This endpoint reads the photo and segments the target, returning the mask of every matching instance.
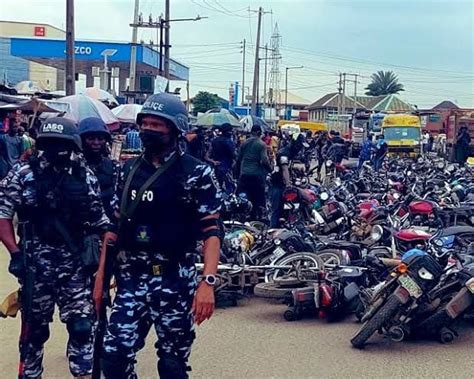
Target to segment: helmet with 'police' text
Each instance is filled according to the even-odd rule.
[[[136,123],[140,126],[144,117],[147,116],[153,116],[165,119],[169,122],[181,133],[185,133],[189,130],[188,117],[188,112],[184,104],[177,96],[166,93],[158,93],[160,94],[155,94],[148,97],[144,104],[140,113],[138,113]]]

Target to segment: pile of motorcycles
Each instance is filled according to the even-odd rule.
[[[246,220],[251,205],[243,195],[232,195],[225,201],[225,235],[219,268],[219,283],[216,289],[218,296],[241,296],[253,294],[257,296],[278,299],[289,305],[283,316],[288,322],[307,317],[317,317],[335,321],[354,313],[362,325],[351,341],[353,347],[362,348],[377,331],[395,341],[402,341],[409,338],[435,338],[446,344],[455,340],[457,322],[474,314],[474,170],[469,167],[460,167],[433,155],[415,159],[399,158],[386,161],[384,170],[375,173],[369,164],[359,171],[328,161],[323,182],[316,181],[311,170],[299,169],[296,164],[290,168],[293,185],[285,190],[281,229],[270,229],[263,223]]]

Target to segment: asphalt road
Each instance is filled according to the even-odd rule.
[[[457,340],[451,345],[443,345],[437,342],[415,342],[395,344],[376,336],[371,344],[363,351],[353,350],[348,342],[358,326],[351,320],[330,324],[323,320],[308,319],[291,323],[284,321],[282,316],[285,306],[258,299],[244,299],[239,302],[239,306],[217,310],[213,318],[197,329],[197,339],[191,356],[192,378],[367,378],[473,378],[474,354],[472,347],[474,340],[474,328],[463,327]],[[51,338],[46,345],[44,379],[54,378],[63,379],[69,377],[67,361],[64,354],[67,335],[64,326],[57,319],[51,329]],[[17,366],[17,340],[19,333],[19,319],[0,319],[0,378],[15,378]],[[138,356],[138,372],[140,378],[156,378],[156,359],[153,347],[155,336],[151,333],[146,347]],[[16,288],[15,282],[6,271],[8,256],[2,247],[0,254],[0,300]]]

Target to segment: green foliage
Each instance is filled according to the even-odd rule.
[[[193,113],[198,115],[199,111],[203,113],[213,108],[218,107],[220,103],[219,98],[217,94],[212,94],[208,92],[204,91],[200,91],[193,99]]]
[[[391,71],[379,71],[371,76],[372,81],[366,88],[366,95],[371,96],[378,96],[382,95],[395,94],[401,91],[404,91],[404,87],[398,80],[397,76]]]

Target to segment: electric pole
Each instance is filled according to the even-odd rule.
[[[265,48],[265,58],[264,81],[264,90],[263,103],[264,113],[266,108],[267,92],[267,71],[268,53],[268,46],[266,43]]]
[[[341,110],[342,100],[342,73],[339,73],[339,81],[338,92],[337,111],[337,126],[339,129],[340,123]]]
[[[66,5],[66,51],[65,74],[65,78],[66,82],[65,84],[66,96],[75,95],[75,44],[74,21],[74,0],[67,0]]]
[[[246,62],[246,39],[244,39],[243,42],[243,46],[242,50],[243,54],[242,73],[242,96],[242,106],[244,105],[245,95],[245,80]]]
[[[168,79],[167,85],[166,88],[166,92],[169,92],[169,84],[170,74],[169,69],[170,47],[170,32],[169,28],[170,28],[169,22],[170,18],[170,2],[169,0],[165,0],[165,60],[164,64],[165,78]]]
[[[130,62],[129,85],[129,91],[134,92],[136,89],[136,69],[137,47],[137,34],[138,30],[137,26],[139,19],[139,0],[135,0],[134,13],[134,19],[133,23],[134,25],[132,31],[132,38],[131,53]]]
[[[258,100],[259,73],[259,57],[260,43],[261,25],[263,13],[263,9],[264,8],[260,7],[258,13],[258,23],[257,27],[256,46],[254,73],[252,93],[252,99],[251,114],[255,116],[257,112]]]

